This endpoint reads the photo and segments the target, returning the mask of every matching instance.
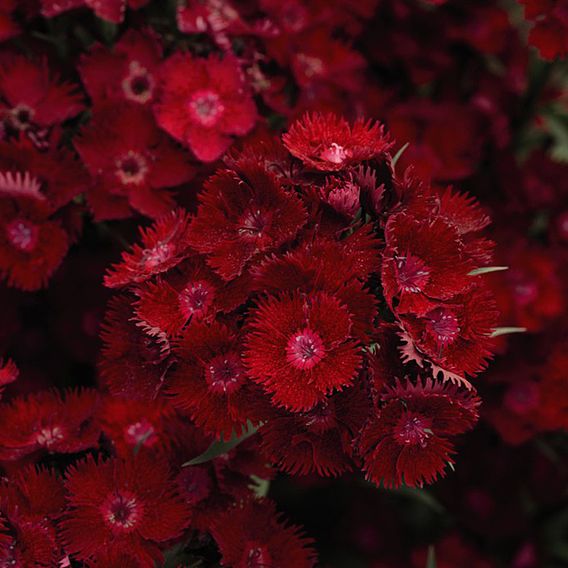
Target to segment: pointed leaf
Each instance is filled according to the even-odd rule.
[[[494,329],[490,336],[491,337],[497,337],[503,335],[517,333],[523,333],[527,331],[527,328],[523,327],[499,327]]]
[[[509,269],[509,267],[505,266],[489,266],[487,267],[481,267],[473,270],[468,273],[468,275],[473,276],[475,276],[499,271],[504,271]]]

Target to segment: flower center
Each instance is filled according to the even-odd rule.
[[[351,152],[347,149],[340,145],[334,142],[320,152],[320,158],[328,162],[336,164],[342,164],[345,160],[351,156]]]
[[[435,336],[438,342],[442,344],[448,344],[454,341],[460,331],[459,323],[457,317],[452,313],[444,308],[438,308],[428,313],[427,315],[429,328]]]
[[[323,61],[319,58],[301,53],[296,56],[296,58],[302,72],[306,77],[311,78],[322,74],[324,70],[324,66]]]
[[[134,151],[130,151],[116,161],[117,168],[116,173],[117,176],[124,185],[140,185],[145,179],[149,169],[146,159],[140,154]]]
[[[270,222],[270,214],[263,212],[259,209],[248,209],[241,218],[238,227],[238,233],[243,236],[257,239],[261,238]]]
[[[13,108],[10,113],[10,122],[13,127],[18,130],[22,131],[28,129],[31,125],[35,112],[32,108],[24,104],[19,104]]]
[[[430,271],[425,263],[419,257],[409,254],[403,257],[396,257],[395,263],[398,279],[398,283],[403,291],[415,293],[423,292],[425,287],[429,280]]]
[[[538,385],[531,381],[526,381],[513,384],[507,391],[504,398],[505,407],[518,414],[524,414],[538,407],[540,400],[540,395]]]
[[[292,336],[288,342],[286,349],[286,356],[288,361],[295,367],[302,370],[311,369],[321,361],[325,355],[325,348],[322,340],[319,335],[306,327],[304,330]]]
[[[230,394],[236,391],[240,386],[244,379],[243,367],[239,356],[235,353],[228,353],[226,354],[217,356],[210,361],[206,371],[206,380],[209,386],[210,391],[220,394]]]
[[[122,81],[122,86],[125,97],[129,100],[144,104],[152,98],[155,85],[155,81],[153,77],[146,68],[141,65],[138,61],[131,61],[129,67],[129,75]]]
[[[142,255],[141,263],[147,268],[152,269],[165,262],[170,256],[174,246],[168,242],[162,242],[156,244],[152,249],[145,249]]]
[[[140,519],[142,511],[141,506],[134,497],[133,495],[125,492],[124,494],[113,494],[108,497],[102,507],[103,516],[107,523],[114,529],[118,529],[126,531],[132,530]]]
[[[153,425],[147,420],[143,418],[142,420],[127,426],[125,430],[124,436],[127,443],[134,446],[143,445],[147,447],[153,446],[157,441],[157,437]]]
[[[200,125],[207,127],[212,127],[219,121],[225,109],[218,94],[210,90],[201,90],[194,93],[189,102],[189,109],[192,116]]]
[[[36,225],[25,219],[16,219],[9,223],[6,229],[8,239],[14,248],[26,253],[31,253],[37,246],[39,239],[39,227]]]
[[[348,216],[354,216],[360,206],[360,190],[359,186],[349,181],[342,182],[340,181],[337,186],[331,189],[328,194],[326,200],[335,210]]]
[[[431,425],[430,420],[424,417],[413,415],[406,411],[401,417],[398,423],[395,427],[395,435],[401,444],[407,445],[426,447],[428,438],[434,434],[430,428]]]
[[[274,566],[268,547],[261,544],[251,543],[247,545],[243,554],[243,561],[240,565],[247,568],[271,568]]]
[[[193,317],[197,319],[203,318],[207,313],[212,304],[214,297],[214,291],[212,286],[206,281],[194,281],[189,283],[181,293],[179,299],[182,310],[186,317]]]
[[[324,401],[308,412],[304,413],[304,422],[307,428],[316,432],[322,433],[336,427],[336,416],[332,405],[328,402]]]
[[[60,441],[64,438],[63,432],[61,428],[57,426],[52,427],[47,427],[40,430],[36,437],[36,442],[41,446],[48,448],[54,444]]]

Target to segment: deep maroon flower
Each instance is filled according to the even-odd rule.
[[[122,253],[122,262],[111,267],[104,280],[106,286],[113,288],[146,281],[155,275],[165,272],[179,264],[183,259],[189,255],[188,236],[189,217],[183,210],[175,210],[159,219],[153,226],[147,229],[141,229],[142,246],[135,244],[129,252]]]
[[[537,48],[542,58],[549,60],[566,57],[568,53],[568,41],[566,37],[566,33],[568,29],[568,10],[563,0],[520,0],[525,8],[525,18],[535,23],[529,34],[529,43]]]
[[[392,144],[385,135],[382,127],[378,123],[366,122],[358,119],[351,127],[348,122],[336,115],[306,114],[301,120],[294,123],[283,137],[283,142],[290,153],[301,160],[308,168],[324,171],[339,171],[362,162],[384,156]]]
[[[20,33],[20,27],[14,18],[14,13],[17,8],[17,0],[2,0],[0,3],[0,42],[3,42],[12,38]]]
[[[19,371],[15,363],[10,359],[6,359],[0,358],[0,396],[5,386],[12,383],[17,379],[19,375]]]
[[[67,82],[63,82],[49,70],[46,58],[38,62],[33,62],[20,55],[11,57],[4,57],[0,63],[0,114],[6,126],[15,131],[22,131],[47,129],[76,115],[83,110],[84,106],[81,95],[75,85]]]
[[[240,432],[241,428],[246,425],[248,419],[252,419],[247,402],[250,398],[250,382],[241,359],[241,348],[234,333],[224,326],[216,322],[208,323],[196,322],[188,327],[174,348],[179,361],[168,382],[168,392],[173,395],[173,403],[189,413],[194,422],[208,433],[216,435],[223,434],[227,440],[233,430]]]
[[[439,475],[443,475],[446,464],[452,464],[453,448],[451,438],[470,429],[477,420],[479,399],[470,391],[460,391],[455,387],[427,381],[415,385],[398,383],[393,387],[385,390],[382,395],[383,405],[377,416],[372,418],[363,431],[359,445],[367,477],[375,483],[386,487],[417,486],[433,482]]]
[[[159,102],[155,110],[158,123],[164,130],[191,149],[198,159],[207,162],[216,161],[232,143],[232,136],[243,136],[253,128],[257,119],[256,108],[250,94],[246,90],[242,74],[236,59],[228,55],[223,60],[213,55],[206,59],[195,58],[187,54],[178,52],[169,58],[162,66]]]
[[[127,6],[132,9],[137,9],[142,7],[147,4],[149,0],[41,0],[42,15],[48,18],[54,17],[65,12],[76,8],[85,6],[93,10],[96,16],[100,18],[117,24],[122,22],[124,18]]]
[[[204,190],[200,195],[200,204],[197,214],[190,227],[190,242],[193,248],[206,256],[208,264],[220,274],[224,279],[229,280],[241,274],[246,265],[257,255],[274,251],[283,244],[292,240],[306,221],[306,212],[299,198],[293,193],[284,189],[275,175],[248,160],[239,163],[238,170],[222,170],[206,182]]]
[[[217,518],[212,529],[212,534],[222,553],[222,565],[237,568],[276,566],[280,568],[309,568],[315,565],[315,554],[311,547],[311,541],[302,536],[298,528],[284,523],[279,517],[272,502],[267,500],[251,500],[241,506],[228,510]]]
[[[150,32],[128,29],[110,50],[104,46],[96,44],[90,49],[89,53],[82,56],[79,65],[79,71],[84,84],[95,106],[106,100],[117,101],[126,101],[143,105],[150,105],[155,101],[158,83],[158,68],[161,58],[161,46],[157,37]]]
[[[361,362],[361,358],[356,341],[351,337],[352,319],[347,308],[335,297],[323,291],[304,296],[298,293],[270,297],[258,303],[258,307],[251,312],[246,343],[245,360],[252,379],[263,386],[272,397],[274,403],[295,411],[309,410],[328,395],[353,383]]]
[[[189,520],[189,512],[169,478],[168,465],[162,460],[155,460],[143,453],[128,460],[113,459],[98,463],[91,457],[69,468],[65,486],[69,506],[68,513],[62,522],[62,536],[67,552],[80,560],[96,560],[98,556],[108,555],[112,558],[128,555],[136,559],[140,568],[152,568],[163,559],[161,544],[181,535]]]
[[[100,430],[94,416],[98,397],[96,391],[84,390],[82,391],[67,391],[64,395],[51,391],[42,391],[24,398],[17,398],[8,403],[3,404],[0,413],[0,459],[9,461],[22,459],[27,456],[37,456],[47,453],[75,453],[97,446]]]
[[[193,175],[194,171],[183,151],[175,146],[156,126],[150,111],[133,104],[109,104],[95,110],[92,119],[75,142],[75,146],[93,179],[93,186],[88,193],[88,200],[97,220],[129,216],[133,209],[145,215],[156,218],[169,213],[175,203],[168,189],[189,181]]]

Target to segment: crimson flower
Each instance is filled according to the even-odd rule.
[[[41,14],[47,18],[51,18],[73,9],[85,6],[93,10],[96,16],[100,18],[117,24],[123,22],[127,6],[135,10],[146,5],[149,0],[49,0],[41,0]]]
[[[302,119],[292,124],[287,133],[283,135],[283,142],[290,153],[302,161],[308,168],[323,171],[339,171],[368,160],[376,159],[384,155],[392,145],[380,124],[358,120],[351,126],[347,121],[333,114],[306,114]]]
[[[251,378],[262,386],[272,397],[273,402],[294,411],[303,411],[311,409],[328,395],[353,383],[361,362],[361,358],[356,341],[351,337],[352,319],[346,306],[334,296],[324,292],[317,292],[312,294],[288,293],[260,300],[257,307],[251,312],[246,340],[245,362]]]
[[[95,560],[102,556],[114,559],[126,555],[136,559],[140,568],[153,568],[156,562],[163,562],[162,544],[181,535],[189,521],[188,509],[176,492],[169,478],[168,465],[162,460],[155,460],[144,454],[140,454],[128,460],[114,459],[96,462],[91,456],[69,468],[65,484],[69,509],[67,515],[62,522],[62,535],[66,551],[80,560]]]
[[[123,105],[109,104],[96,109],[90,123],[84,128],[74,145],[93,178],[93,186],[88,193],[88,199],[96,219],[110,219],[129,216],[133,209],[145,215],[156,218],[168,213],[174,206],[172,195],[166,189],[185,183],[192,177],[194,172],[183,151],[175,146],[155,125],[151,112],[133,104]]]
[[[470,391],[461,391],[452,385],[446,386],[428,380],[423,384],[399,383],[383,392],[382,398],[383,404],[377,416],[372,417],[362,433],[359,445],[367,478],[377,484],[382,484],[386,487],[417,486],[433,482],[439,475],[443,475],[445,466],[453,463],[451,456],[453,452],[452,437],[471,429],[478,417],[477,408],[480,400]]]
[[[284,189],[275,175],[249,160],[240,161],[236,170],[222,170],[207,181],[199,197],[200,203],[196,216],[190,226],[190,243],[193,248],[206,256],[208,264],[226,280],[239,276],[247,264],[260,254],[270,252],[293,239],[306,221],[306,212],[299,198],[293,193]]]
[[[236,59],[228,55],[223,60],[213,55],[206,59],[195,58],[188,54],[177,52],[162,65],[159,101],[155,109],[156,118],[159,125],[174,138],[190,148],[199,160],[209,162],[217,160],[233,142],[232,136],[245,136],[254,126],[257,119],[256,107],[250,94],[246,89],[244,79]]]
[[[211,532],[222,554],[222,565],[237,568],[246,568],[252,566],[277,566],[281,568],[309,568],[315,565],[315,554],[311,547],[311,541],[302,536],[297,527],[285,524],[277,515],[274,504],[269,500],[261,500],[249,501],[218,516]]]

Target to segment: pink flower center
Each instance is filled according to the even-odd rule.
[[[504,399],[505,406],[517,414],[524,414],[533,410],[538,406],[540,399],[539,387],[534,381],[524,381],[523,382],[515,383],[507,390]]]
[[[152,249],[145,249],[142,255],[141,263],[147,268],[151,269],[156,267],[165,262],[170,256],[174,246],[168,242],[162,242],[156,244]]]
[[[41,429],[36,436],[36,442],[41,446],[48,448],[60,441],[64,438],[63,430],[57,426],[53,426]]]
[[[218,94],[210,90],[198,90],[191,98],[189,102],[189,110],[194,120],[204,127],[212,127],[219,121],[225,109]]]
[[[325,357],[325,350],[323,342],[319,335],[306,327],[304,330],[292,336],[288,342],[286,349],[286,356],[288,361],[295,367],[302,370],[307,370],[312,368],[320,362]]]
[[[244,370],[239,356],[235,353],[228,353],[226,354],[217,356],[210,361],[206,371],[206,378],[210,391],[220,394],[230,394],[238,390],[244,380]]]
[[[425,263],[419,257],[409,254],[403,257],[398,257],[395,259],[398,282],[403,291],[415,293],[423,292],[425,287],[429,280],[430,271]]]
[[[415,415],[408,412],[404,412],[395,428],[394,432],[397,439],[404,445],[426,447],[427,441],[433,434],[432,430],[430,429],[431,421],[424,417]]]
[[[536,283],[527,279],[518,279],[513,286],[513,292],[516,302],[522,306],[526,305],[533,302],[537,299],[539,294],[538,287]]]
[[[117,165],[116,175],[124,185],[139,185],[144,182],[149,170],[146,159],[139,153],[133,151],[129,151],[122,157],[116,160],[116,167]]]
[[[142,445],[148,447],[152,446],[158,441],[153,425],[147,420],[144,417],[142,420],[128,425],[125,429],[124,436],[127,443],[136,446]]]
[[[9,223],[6,229],[8,239],[12,246],[22,252],[31,253],[37,246],[39,239],[39,227],[33,223],[25,219],[16,219]]]
[[[22,103],[16,106],[11,110],[10,115],[10,124],[16,129],[22,131],[28,129],[31,125],[35,112],[32,108]]]
[[[266,229],[269,225],[271,220],[271,216],[268,212],[264,212],[259,209],[249,209],[244,213],[239,222],[238,229],[239,235],[250,238],[259,239],[263,237]]]
[[[457,317],[450,311],[444,308],[438,308],[428,313],[428,326],[438,342],[443,345],[449,344],[455,340],[460,331],[460,327]]]
[[[296,58],[299,68],[304,75],[308,78],[310,78],[321,75],[324,71],[324,66],[323,62],[320,58],[299,53]]]
[[[125,491],[123,494],[110,494],[102,506],[102,512],[105,520],[114,530],[128,531],[132,530],[138,522],[142,514],[142,508],[133,495]]]
[[[185,316],[200,319],[206,315],[214,299],[214,288],[206,281],[201,280],[190,282],[180,294],[180,305]]]
[[[245,568],[273,568],[274,566],[268,547],[262,544],[250,543],[245,548],[243,555],[243,561],[239,564]]]
[[[153,77],[146,68],[141,65],[138,61],[131,61],[129,67],[129,73],[122,83],[122,87],[125,97],[129,100],[143,104],[147,102],[152,98],[155,85],[155,81]]]
[[[319,153],[321,159],[334,164],[342,164],[345,160],[351,156],[351,152],[347,149],[337,143],[333,143]]]

